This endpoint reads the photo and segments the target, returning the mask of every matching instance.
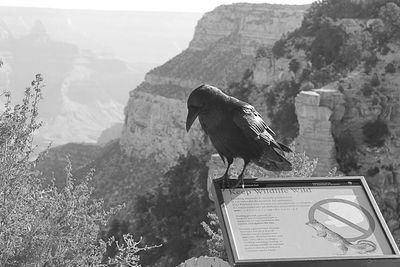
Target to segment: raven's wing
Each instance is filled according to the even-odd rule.
[[[253,138],[255,140],[259,140],[259,144],[264,146],[264,151],[261,156],[253,161],[256,164],[268,170],[275,171],[287,171],[292,170],[292,165],[284,156],[283,152],[292,152],[289,148],[281,144],[276,142],[272,135],[274,134],[273,132],[262,119],[259,113],[255,110],[253,106],[248,104],[244,105],[241,105],[233,109],[233,121],[247,137]]]
[[[280,148],[279,144],[275,141],[273,137],[274,133],[263,120],[260,115],[253,106],[248,104],[246,105],[240,106],[233,109],[232,113],[234,122],[242,131],[246,136],[252,138],[256,140],[261,139],[269,144]]]

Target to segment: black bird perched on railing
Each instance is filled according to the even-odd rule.
[[[229,178],[228,172],[234,158],[238,157],[244,159],[244,165],[242,171],[238,177],[238,184],[243,182],[243,176],[247,165],[251,162],[270,171],[288,171],[292,170],[292,165],[284,156],[284,152],[292,152],[288,147],[275,141],[273,137],[275,134],[267,125],[252,105],[227,95],[217,88],[209,85],[202,85],[192,91],[187,101],[188,113],[186,123],[186,129],[188,132],[197,117],[198,117],[202,128],[209,137],[224,163],[227,161],[228,165],[224,175],[221,177],[225,183]]]

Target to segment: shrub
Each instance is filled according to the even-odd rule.
[[[370,168],[367,170],[367,174],[370,178],[371,177],[379,173],[380,171],[381,170],[377,167],[373,167],[375,168]]]
[[[370,52],[372,53],[367,53],[369,54],[363,57],[364,63],[364,70],[366,74],[369,74],[373,67],[375,67],[378,61],[378,58],[374,52]]]
[[[378,76],[377,73],[374,73],[373,77],[372,77],[370,82],[371,86],[375,87],[380,85],[380,81]]]
[[[282,37],[282,38],[275,42],[272,48],[272,52],[275,57],[276,58],[280,58],[284,56],[285,54],[285,47],[286,41],[284,37]]]
[[[337,58],[339,54],[341,48],[344,42],[344,32],[339,27],[335,27],[330,25],[323,25],[316,33],[315,38],[311,45],[311,52],[310,59],[314,68],[319,69],[334,62]]]
[[[349,18],[366,19],[377,18],[381,8],[384,5],[389,1],[385,0],[365,1],[334,0],[325,0],[321,1],[316,1],[312,3],[310,8],[307,11],[304,17],[314,21],[319,17],[329,17],[333,19],[344,18]],[[394,7],[395,3],[391,3],[394,5],[387,4],[389,10],[393,12]],[[391,0],[390,2],[400,3],[398,0]]]
[[[390,34],[390,36],[396,38],[400,36],[400,8],[396,3],[390,2],[380,8],[379,13],[379,17],[384,21],[385,25],[388,29],[387,29]]]
[[[394,64],[392,63],[388,63],[385,67],[385,72],[388,73],[392,73],[392,74],[396,72],[396,68]]]
[[[121,244],[113,238],[110,239],[107,243],[108,246],[112,246],[115,244],[117,252],[115,257],[108,259],[107,264],[102,264],[98,266],[120,266],[137,267],[142,266],[139,264],[140,258],[139,254],[142,252],[161,247],[161,245],[148,246],[142,247],[139,246],[142,240],[140,238],[137,242],[132,235],[128,233],[123,235],[123,243]]]
[[[339,170],[346,174],[350,173],[352,171],[357,171],[360,167],[358,163],[356,151],[356,143],[353,137],[350,132],[346,131],[339,136],[335,137],[336,153],[336,159],[339,165]]]
[[[296,73],[298,70],[300,66],[300,64],[296,59],[292,59],[289,63],[289,69],[294,73]]]
[[[382,55],[387,55],[390,51],[391,53],[391,49],[386,45],[383,45],[383,46],[380,50],[380,51]]]
[[[371,102],[374,107],[376,105],[379,104],[379,102],[380,102],[378,97],[374,97],[372,100],[372,102]]]
[[[278,176],[281,177],[311,177],[313,174],[318,162],[318,159],[311,159],[307,156],[306,155],[306,151],[304,151],[300,153],[297,152],[291,153],[287,155],[287,159],[292,163],[293,168],[291,171],[287,172],[280,172]],[[332,170],[326,174],[329,175],[332,171]],[[293,147],[292,150],[294,151]]]
[[[341,51],[335,63],[335,67],[340,70],[343,69],[350,70],[350,71],[357,67],[360,62],[361,56],[361,50],[358,45],[354,44],[347,44],[345,43],[342,47]]]
[[[306,39],[302,38],[299,36],[298,35],[296,39],[294,39],[294,45],[293,45],[295,49],[300,50],[309,51],[310,49],[310,45],[307,41]]]
[[[177,164],[168,171],[161,179],[160,184],[148,192],[137,197],[135,212],[135,231],[141,233],[144,237],[147,243],[159,244],[164,243],[161,248],[145,254],[141,259],[142,264],[148,266],[175,266],[192,256],[201,256],[205,251],[206,235],[202,230],[200,223],[205,218],[208,211],[212,204],[208,197],[207,186],[207,181],[208,169],[206,165],[206,160],[190,155],[180,157]]]
[[[312,70],[309,68],[304,68],[302,72],[302,74],[300,78],[301,81],[305,81],[310,79],[310,74],[311,76]]]
[[[361,91],[365,97],[370,97],[374,91],[374,90],[370,83],[364,83],[362,87],[361,86]]]
[[[41,123],[37,121],[39,100],[41,99],[42,79],[41,75],[37,75],[30,87],[26,88],[24,97],[21,104],[11,105],[10,94],[5,92],[6,101],[4,112],[0,114],[0,219],[1,223],[0,232],[0,266],[96,266],[100,265],[107,246],[112,240],[105,242],[99,239],[99,228],[104,226],[110,217],[118,208],[105,212],[101,200],[91,198],[92,188],[88,185],[93,173],[89,173],[81,183],[76,184],[71,172],[71,163],[66,166],[67,179],[65,188],[60,191],[53,185],[45,187],[41,185],[41,177],[32,169],[37,162],[30,159],[33,152],[33,133],[40,127]],[[119,262],[125,262],[135,256],[133,250],[128,250],[125,254],[120,257]],[[113,258],[102,264],[106,266],[112,264]],[[137,246],[136,242],[127,246]]]
[[[4,112],[0,115],[0,171],[1,188],[0,195],[2,201],[0,208],[2,226],[0,230],[0,246],[2,250],[0,257],[0,265],[25,265],[29,263],[41,265],[49,264],[54,265],[86,265],[91,263],[100,262],[102,254],[97,238],[99,223],[105,223],[106,219],[100,211],[101,202],[94,201],[90,204],[88,197],[90,190],[85,182],[75,186],[69,173],[66,187],[63,192],[58,192],[55,187],[41,188],[39,177],[31,172],[32,163],[29,161],[32,151],[33,132],[39,128],[41,123],[37,122],[38,108],[38,103],[41,96],[41,87],[42,77],[38,74],[30,87],[26,89],[22,104],[18,104],[12,107],[8,93]]]
[[[386,137],[388,136],[389,132],[388,126],[387,125],[383,120],[379,119],[376,119],[378,120],[367,122],[362,128],[362,129],[365,139],[365,141],[369,146],[374,147],[379,147],[383,145]]]
[[[391,50],[387,44],[390,42],[392,35],[387,31],[381,30],[383,31],[373,31],[372,33],[372,37],[373,41],[377,46],[377,47],[382,55],[387,55]]]
[[[310,79],[317,87],[317,88],[321,87],[330,82],[334,80],[335,76],[335,73],[329,68],[322,68],[311,73],[310,78]]]
[[[217,215],[213,213],[208,213],[207,216],[209,223],[202,221],[201,224],[204,230],[210,238],[207,241],[208,252],[208,256],[221,258],[222,259],[227,261],[228,259],[225,248],[223,238],[222,232],[219,224],[219,220]]]
[[[268,57],[268,51],[266,47],[261,47],[257,49],[256,54],[256,58],[264,58]]]
[[[293,81],[281,81],[273,86],[271,90],[266,93],[266,97],[268,116],[271,120],[271,127],[285,139],[285,141],[290,141],[298,135],[298,131],[299,127],[298,125],[297,116],[295,113],[294,99],[300,90],[300,84],[298,84]]]

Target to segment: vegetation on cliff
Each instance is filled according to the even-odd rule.
[[[296,44],[306,36],[312,40],[309,45],[304,44],[300,47],[306,51],[307,58],[312,65],[310,80],[315,86],[320,87],[332,82],[345,79],[346,75],[362,67],[369,81],[362,84],[359,90],[365,98],[370,99],[372,105],[381,107],[384,111],[387,109],[385,89],[381,82],[384,78],[377,74],[381,71],[376,65],[389,53],[393,53],[390,48],[390,44],[398,39],[400,11],[399,1],[368,1],[359,3],[355,1],[330,1],[326,0],[315,2],[306,14],[302,26],[287,37],[285,45],[293,45],[296,49]],[[355,150],[348,149],[350,142],[355,149],[362,144],[358,141],[351,141],[352,135],[340,137],[340,131],[336,130],[333,134],[337,141],[337,157],[341,170],[346,173],[359,170]],[[362,127],[365,143],[370,146],[381,147],[389,135],[389,131],[387,119],[382,112],[379,117],[371,120],[367,118]],[[347,28],[353,27],[349,21],[339,19],[370,19],[364,26],[360,24],[362,32],[351,34],[346,32]],[[346,88],[339,84],[338,88],[344,95],[347,102],[352,101],[353,95],[351,84]],[[391,62],[385,66],[384,71],[391,74],[396,71],[394,66]],[[332,122],[341,129],[346,123],[342,121]]]
[[[332,125],[332,134],[336,148],[336,160],[342,173],[350,175],[364,175],[372,188],[392,232],[398,238],[400,234],[398,205],[400,201],[400,188],[397,181],[400,167],[396,159],[399,153],[397,139],[399,123],[398,116],[398,80],[396,75],[400,64],[399,58],[400,18],[400,1],[366,1],[322,0],[312,4],[305,14],[302,24],[299,28],[278,40],[271,49],[273,61],[266,51],[259,52],[254,60],[256,65],[263,61],[259,57],[271,60],[269,66],[274,77],[268,80],[270,84],[255,85],[252,75],[256,68],[246,71],[242,81],[236,82],[232,92],[251,100],[257,99],[258,108],[266,110],[272,128],[288,141],[294,139],[297,135],[298,124],[294,106],[294,99],[300,91],[323,87],[336,90],[342,94],[344,103],[341,109],[342,114],[336,118],[334,112],[329,120]],[[275,76],[275,67],[281,73]],[[389,204],[393,201],[396,205]]]
[[[329,17],[335,19],[342,19],[346,18],[357,19],[365,19],[378,18],[381,12],[381,8],[386,5],[389,1],[385,0],[362,1],[342,0],[320,0],[314,2],[311,6],[307,13],[306,18],[315,21],[319,18],[324,17]],[[391,0],[390,2],[399,5],[400,1],[398,0]],[[394,12],[396,10],[391,10]]]
[[[114,214],[106,226],[101,228],[100,235],[104,241],[113,238],[120,244],[126,245],[124,235],[133,233],[137,236],[143,236],[142,244],[163,245],[159,248],[141,253],[141,266],[173,266],[191,257],[205,255],[207,234],[202,230],[200,223],[206,216],[212,205],[209,199],[206,186],[208,168],[205,163],[209,160],[209,153],[203,152],[198,156],[189,155],[180,157],[177,164],[164,173],[165,166],[162,166],[150,157],[146,159],[142,159],[125,155],[120,146],[119,139],[111,142],[102,148],[98,147],[92,150],[96,152],[93,159],[82,167],[79,163],[79,159],[83,162],[87,155],[82,155],[79,150],[73,145],[64,146],[53,148],[44,157],[50,160],[44,170],[51,174],[67,161],[68,153],[75,166],[71,171],[78,179],[94,168],[93,177],[89,182],[89,186],[93,187],[91,198],[102,198],[104,202],[103,208],[110,208],[124,203],[124,207],[118,213]],[[115,258],[119,252],[115,242],[106,248],[104,258]],[[62,189],[64,181],[58,177],[54,177]]]
[[[57,188],[62,189],[66,183],[67,175],[64,170],[68,163],[71,165],[71,172],[75,175],[75,171],[85,166],[95,159],[101,150],[99,146],[93,144],[71,143],[51,148],[40,154],[41,160],[37,162],[35,169],[39,171],[44,180],[43,182],[47,185],[54,183]],[[83,172],[75,176],[82,177],[86,175]],[[87,168],[86,173],[90,170]]]
[[[240,48],[232,48],[228,45],[233,41],[229,37],[219,40],[211,49],[202,50],[198,50],[187,49],[161,66],[149,71],[148,76],[154,75],[160,77],[172,77],[186,81],[191,81],[198,84],[203,83],[209,83],[218,86],[222,86],[231,81],[239,81],[242,70],[251,66],[252,57],[241,53]],[[162,95],[164,94],[161,90],[156,92]],[[162,83],[168,85],[168,81]],[[185,86],[190,88],[191,86]]]
[[[207,184],[207,176],[208,168],[206,164],[208,156],[199,157],[188,154],[180,157],[177,164],[158,179],[158,184],[151,186],[143,186],[141,192],[127,195],[127,192],[119,190],[121,197],[110,196],[109,201],[116,201],[127,200],[127,205],[112,220],[102,235],[104,239],[114,236],[119,242],[123,242],[123,235],[129,233],[135,233],[142,236],[144,244],[162,245],[161,247],[142,254],[140,262],[143,266],[175,266],[191,257],[196,257],[206,254],[206,244],[207,236],[200,224],[212,208],[212,202],[208,199]],[[106,257],[114,257],[117,252],[117,246],[107,248]],[[130,183],[126,182],[125,187]]]
[[[22,103],[11,105],[10,93],[6,92],[1,95],[6,99],[4,109],[0,114],[0,223],[0,266],[115,266],[115,264],[132,264],[128,266],[137,266],[139,258],[138,253],[151,247],[140,247],[138,242],[130,235],[124,235],[125,244],[118,246],[115,258],[103,258],[106,248],[115,243],[112,239],[103,240],[99,238],[100,230],[120,207],[104,211],[102,200],[92,197],[93,188],[89,185],[94,173],[90,171],[78,184],[72,174],[70,161],[65,168],[66,178],[64,187],[60,190],[53,184],[45,186],[40,174],[34,168],[40,158],[35,161],[30,161],[34,151],[33,141],[34,133],[42,124],[37,120],[38,114],[38,105],[41,98],[42,82],[42,76],[37,74],[35,79],[25,91]]]
[[[266,94],[266,101],[268,113],[269,118],[271,118],[271,123],[272,127],[277,133],[285,142],[289,142],[293,140],[298,134],[299,128],[296,113],[295,115],[294,97],[299,93],[300,89],[300,84],[293,81],[283,81],[279,82],[274,86]]]
[[[177,165],[171,168],[162,178],[160,184],[151,190],[137,197],[137,202],[134,210],[135,216],[135,232],[143,235],[146,243],[153,244],[163,244],[163,247],[143,255],[142,261],[145,266],[175,266],[189,258],[204,255],[206,251],[206,242],[207,236],[200,224],[212,207],[212,203],[209,199],[207,189],[208,169],[206,165],[206,161],[192,155],[187,155],[180,158]]]
[[[287,140],[292,140],[298,135],[298,124],[294,106],[294,99],[301,90],[308,90],[321,87],[339,82],[336,88],[346,96],[351,93],[352,84],[347,84],[348,88],[344,88],[342,82],[350,72],[363,68],[364,73],[371,78],[359,88],[365,98],[371,98],[373,105],[381,105],[383,109],[386,109],[383,93],[385,89],[381,82],[384,78],[379,77],[376,67],[381,57],[390,52],[389,43],[398,39],[400,12],[399,1],[367,1],[363,2],[339,0],[340,1],[324,0],[314,2],[305,14],[302,24],[298,29],[284,36],[274,44],[271,50],[276,60],[283,58],[290,60],[287,67],[288,72],[292,73],[289,78],[275,80],[272,84],[259,86],[255,86],[251,78],[252,70],[248,70],[244,75],[242,81],[236,82],[229,90],[246,99],[256,96],[263,99],[267,109],[272,128]],[[380,122],[378,129],[373,127],[372,121],[364,123],[364,134],[366,143],[375,146],[381,146],[389,135],[386,118],[381,117],[376,121]],[[358,170],[354,155],[345,155],[353,152],[341,147],[349,137],[341,138],[338,134],[336,138],[338,147],[337,159],[343,172],[348,173],[352,166]],[[396,72],[396,63],[390,62],[385,65],[384,71],[391,74]],[[342,121],[332,121],[337,127]],[[268,53],[257,53],[266,57]],[[304,54],[305,58],[299,58],[299,54]],[[357,19],[365,20],[358,23]],[[385,132],[380,133],[379,129]]]

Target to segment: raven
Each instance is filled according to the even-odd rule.
[[[291,149],[284,145],[275,141],[273,137],[275,134],[267,125],[252,105],[227,95],[216,87],[204,84],[193,90],[189,96],[187,103],[188,113],[186,121],[186,129],[188,132],[197,117],[198,117],[203,130],[210,139],[220,156],[223,162],[227,161],[228,165],[224,175],[221,177],[225,183],[229,178],[228,172],[234,158],[238,157],[244,159],[244,165],[242,171],[238,177],[238,184],[243,182],[243,176],[247,165],[251,162],[270,171],[288,171],[292,170],[292,165],[284,156],[284,152],[292,152]]]

